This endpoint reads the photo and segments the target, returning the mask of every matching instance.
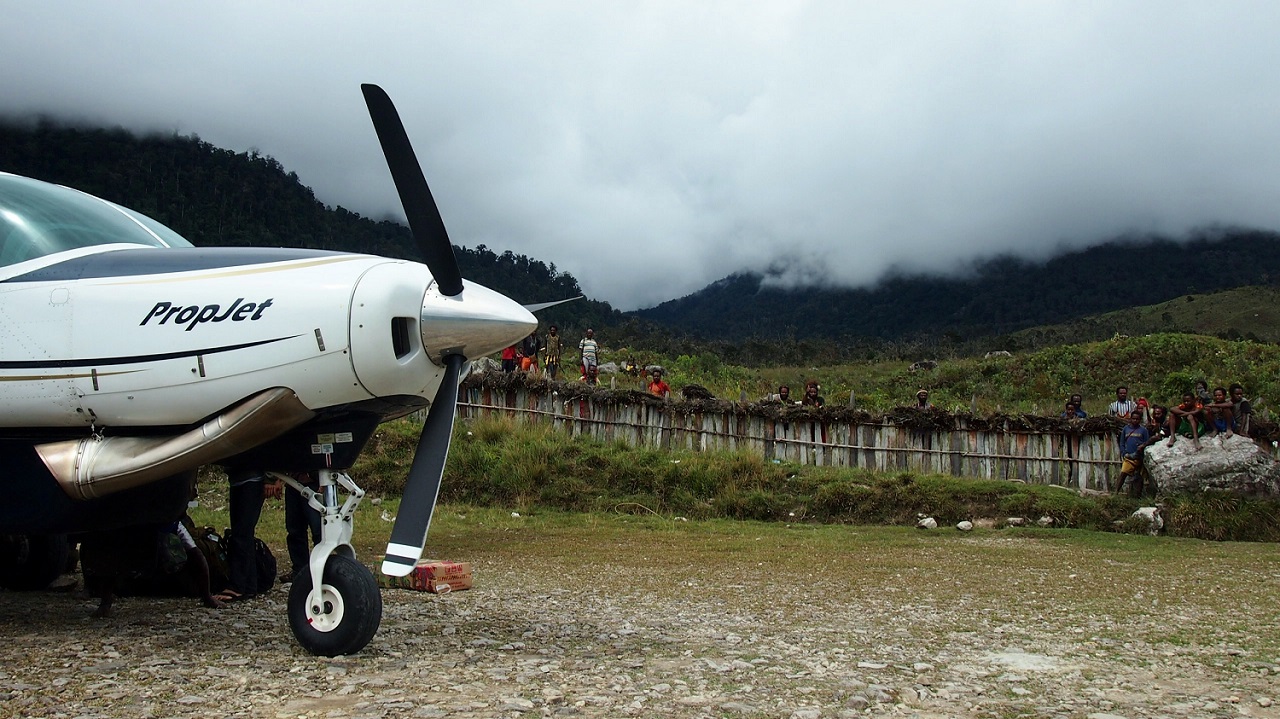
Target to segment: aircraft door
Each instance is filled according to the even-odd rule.
[[[80,378],[91,374],[90,369],[76,365],[73,355],[73,305],[71,291],[65,286],[40,285],[0,289],[0,426],[74,426],[82,423],[83,415],[77,384]]]

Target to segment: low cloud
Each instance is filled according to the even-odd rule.
[[[117,6],[55,1],[12,6],[0,31],[0,56],[13,71],[0,76],[6,114],[40,113],[145,131],[183,132],[236,151],[258,149],[297,173],[322,201],[373,217],[402,216],[360,95],[360,82],[379,82],[396,101],[455,242],[529,254],[572,273],[590,294],[629,309],[684,295],[735,271],[787,267],[779,281],[862,285],[890,271],[955,272],[979,258],[1008,252],[1037,259],[1127,233],[1182,234],[1214,223],[1280,229],[1280,78],[1280,46],[1273,41],[1280,7],[1269,3],[898,3],[883,5],[824,3],[579,5],[502,3],[477,6],[391,2],[369,7],[319,1],[288,10],[244,2],[208,6],[156,3]]]

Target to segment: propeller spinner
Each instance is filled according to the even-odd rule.
[[[537,327],[537,321],[527,309],[501,294],[462,279],[449,236],[396,109],[386,93],[374,84],[360,86],[415,240],[424,262],[435,280],[434,289],[427,292],[422,312],[422,338],[432,360],[445,368],[445,374],[431,404],[408,475],[400,508],[381,570],[391,576],[407,576],[421,557],[438,495],[451,438],[461,372],[468,359],[483,356],[521,340]]]

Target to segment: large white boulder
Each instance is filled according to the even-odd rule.
[[[1248,438],[1236,434],[1227,439],[1220,436],[1200,438],[1201,449],[1197,450],[1189,438],[1179,437],[1171,448],[1165,439],[1146,449],[1144,462],[1159,491],[1163,493],[1184,493],[1216,489],[1256,495],[1273,496],[1280,494],[1280,462]]]

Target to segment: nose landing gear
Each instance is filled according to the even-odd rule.
[[[288,618],[293,635],[309,653],[324,656],[336,656],[358,652],[372,639],[380,624],[382,613],[381,593],[370,570],[356,560],[351,542],[354,512],[365,493],[344,473],[326,469],[318,471],[320,490],[315,492],[286,475],[272,473],[302,495],[322,516],[321,541],[311,551],[308,571],[295,578],[288,597]],[[351,493],[342,505],[338,506],[338,485]]]

